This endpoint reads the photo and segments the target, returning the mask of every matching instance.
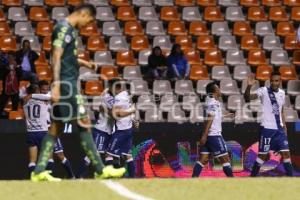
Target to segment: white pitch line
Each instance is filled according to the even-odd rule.
[[[107,181],[101,181],[101,183],[102,183],[110,189],[122,196],[132,200],[154,200],[154,199],[141,195],[131,191],[123,185],[121,183],[109,180],[105,180]]]

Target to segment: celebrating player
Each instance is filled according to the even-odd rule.
[[[262,105],[262,111],[260,132],[259,145],[259,150],[257,158],[252,168],[251,175],[253,177],[257,176],[259,172],[260,168],[263,164],[268,158],[269,151],[273,150],[280,153],[283,159],[284,168],[285,168],[287,176],[293,176],[293,170],[290,155],[287,136],[287,129],[283,112],[283,106],[285,102],[285,92],[281,89],[279,87],[281,83],[280,73],[273,73],[270,80],[271,86],[269,87],[262,87],[257,90],[256,94],[251,94],[250,91],[252,86],[256,81],[252,74],[248,79],[248,85],[244,94],[246,101],[254,100],[260,98]]]
[[[207,117],[203,133],[200,140],[200,147],[201,145],[200,154],[200,159],[195,165],[193,169],[192,177],[198,177],[200,174],[203,168],[208,162],[209,158],[209,154],[212,153],[214,157],[218,158],[223,165],[223,170],[227,177],[233,177],[233,174],[227,149],[225,142],[221,134],[222,130],[222,111],[220,99],[221,99],[221,93],[219,88],[216,83],[212,82],[206,86],[206,90],[207,96],[205,104],[206,117]],[[233,114],[229,113],[228,116]]]

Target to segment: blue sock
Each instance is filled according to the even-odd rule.
[[[77,175],[77,178],[82,178],[87,170],[88,166],[90,165],[90,161],[87,156],[86,156],[83,161],[80,165]]]
[[[283,164],[286,171],[286,175],[292,177],[293,175],[293,167],[291,163],[291,160],[289,159],[284,159]]]
[[[193,169],[192,177],[199,177],[199,175],[200,175],[202,170],[204,166],[201,162],[198,161],[198,163],[197,161]]]
[[[128,174],[130,178],[134,178],[135,176],[135,168],[134,161],[132,158],[126,161],[127,162],[127,166]]]
[[[51,171],[53,172],[54,166],[54,160],[53,159],[49,159],[46,169],[46,170]]]
[[[36,166],[36,164],[34,163],[29,163],[28,167],[29,175],[31,175],[31,174],[34,170]]]
[[[224,163],[223,166],[223,170],[227,177],[233,177],[233,172],[232,171],[231,164],[227,162],[228,163]]]
[[[64,160],[62,162],[63,166],[66,171],[68,175],[68,178],[75,178],[75,176],[72,169],[71,165],[68,159],[64,158]]]
[[[260,170],[260,169],[264,162],[262,159],[258,158],[257,158],[253,166],[252,165],[251,175],[249,176],[254,177],[256,177],[258,174]]]

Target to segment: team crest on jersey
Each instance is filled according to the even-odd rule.
[[[65,40],[66,43],[70,43],[71,41],[71,36],[70,35],[66,35]]]

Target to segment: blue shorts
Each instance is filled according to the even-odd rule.
[[[133,133],[133,129],[129,129],[125,130],[118,130],[112,134],[112,137],[108,152],[107,150],[107,153],[113,156],[119,157],[122,155],[126,155],[131,156],[132,154],[132,147]]]
[[[272,150],[276,152],[285,151],[289,151],[289,146],[287,136],[284,130],[282,129],[277,129],[279,130],[273,129],[268,129],[261,127],[260,130],[259,150],[259,154],[265,154],[269,153],[270,150]]]
[[[40,132],[28,132],[27,135],[27,143],[29,147],[33,147],[35,146],[40,150],[43,139],[46,134],[48,134],[48,132],[44,131]],[[63,151],[63,147],[59,138],[57,138],[53,149],[54,153],[64,152]]]
[[[53,152],[55,153],[59,153],[64,151],[61,141],[59,138],[57,138],[55,144],[54,145]]]
[[[220,157],[228,154],[228,152],[226,144],[222,136],[208,136],[207,139],[207,141],[205,145],[201,147],[200,152],[202,154],[208,154],[212,153],[214,157]]]
[[[97,129],[93,129],[92,135],[93,133],[93,139],[95,143],[97,150],[100,153],[105,153],[108,149],[112,136],[112,135]]]

